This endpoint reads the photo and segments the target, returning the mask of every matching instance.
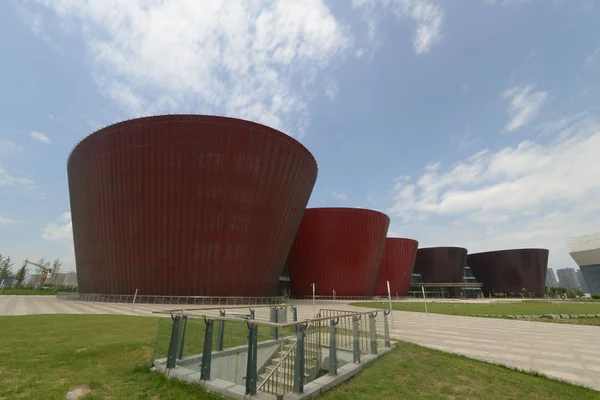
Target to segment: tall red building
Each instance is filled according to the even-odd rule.
[[[301,144],[286,134],[260,124],[232,118],[195,115],[168,115],[135,119],[111,125],[88,136],[75,147],[68,160],[68,175],[76,262],[80,293],[131,294],[137,290],[144,295],[262,296],[273,294],[317,177],[317,164],[311,153]]]
[[[312,294],[311,284],[315,282],[316,294],[331,296],[335,290],[337,296],[368,296],[372,294],[380,263],[389,224],[389,217],[381,212],[366,209],[346,208],[314,208],[306,210],[288,257],[292,295],[297,296]]]
[[[388,294],[387,283],[389,280],[391,296],[407,296],[410,282],[417,252],[418,244],[416,240],[404,238],[387,238],[385,244],[382,258],[374,289],[373,294],[380,296]]]

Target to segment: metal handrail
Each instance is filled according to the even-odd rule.
[[[296,341],[287,352],[281,359],[279,362],[273,369],[265,378],[261,384],[257,387],[257,390],[260,390],[267,382],[274,373],[279,370],[280,367],[284,361],[286,361],[290,353],[295,349],[297,345],[297,341]]]
[[[287,359],[291,353],[297,346],[298,342],[296,340],[294,343],[273,369],[265,378],[261,384],[257,387],[257,390],[259,390],[266,384],[273,374],[278,371],[281,366]],[[315,326],[312,320],[307,326],[306,328],[306,332],[308,332],[308,330],[311,326]],[[303,374],[306,374],[306,371],[303,371]]]

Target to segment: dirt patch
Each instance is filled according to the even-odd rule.
[[[2,374],[6,372],[7,371],[7,367],[3,366],[0,366],[0,374]]]
[[[404,374],[400,375],[396,375],[395,377],[395,381],[398,382],[405,382],[409,380],[410,378],[411,377],[407,374]]]
[[[68,378],[60,378],[58,381],[58,383],[63,384],[68,382]]]
[[[79,399],[83,397],[91,392],[91,390],[88,385],[80,385],[72,388],[67,392],[66,397],[67,400],[75,400]]]
[[[86,351],[89,349],[86,347],[82,348],[80,348],[76,350],[77,353],[84,352],[82,351]]]

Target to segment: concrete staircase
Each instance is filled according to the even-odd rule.
[[[291,392],[293,389],[295,360],[296,360],[295,339],[284,343],[283,347],[277,350],[266,367],[264,373],[260,374],[258,378],[259,385],[268,379],[269,380],[260,390],[273,394],[285,394]],[[305,348],[305,365],[304,384],[314,380],[320,368],[321,361],[320,352],[320,348],[311,347]]]

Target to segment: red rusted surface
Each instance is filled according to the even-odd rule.
[[[274,294],[275,288],[316,180],[317,164],[311,153],[300,143],[283,133],[260,124],[232,118],[194,115],[169,115],[129,120],[109,126],[90,135],[76,146],[68,159],[68,175],[76,262],[80,293],[132,294],[136,290],[145,295],[265,296]]]
[[[381,212],[365,209],[343,208],[314,208],[306,210],[288,258],[292,294],[296,296],[308,295],[312,294],[311,284],[315,283],[317,295],[332,296],[335,289],[337,296],[367,296],[372,294],[380,263],[389,224],[389,217]]]
[[[374,295],[383,296],[388,294],[387,281],[389,281],[392,296],[407,296],[418,246],[418,241],[406,238],[387,238],[385,244],[382,258],[373,293]]]

